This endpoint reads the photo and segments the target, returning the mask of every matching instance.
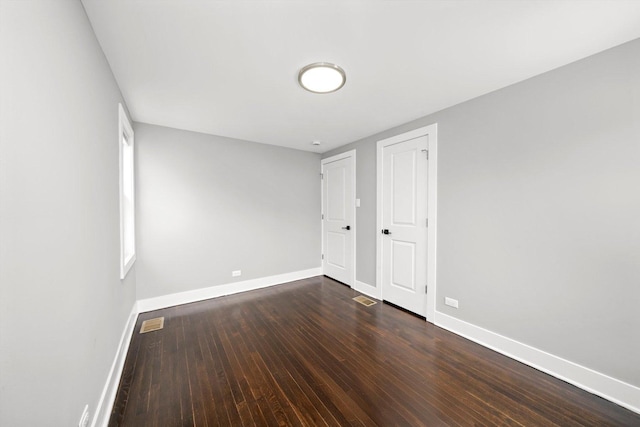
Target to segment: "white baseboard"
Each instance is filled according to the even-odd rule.
[[[91,427],[107,427],[112,410],[131,339],[139,313],[212,298],[271,286],[321,275],[323,270],[319,267],[311,269],[217,286],[178,293],[148,299],[138,300],[133,306],[121,337],[119,345],[105,385],[95,411]]]
[[[355,287],[354,289],[359,292],[379,300],[381,298],[380,294],[380,290],[374,286],[367,284],[367,283],[356,280],[355,283]]]
[[[117,351],[100,398],[96,407],[91,425],[93,427],[106,427],[108,424],[123,370],[133,331],[139,314],[136,301],[134,303],[122,334]]]
[[[435,324],[454,333],[530,366],[608,400],[637,413],[640,413],[640,388],[621,381],[591,369],[522,343],[440,312],[435,312]]]
[[[146,299],[138,300],[138,309],[141,313],[183,304],[195,302],[218,297],[262,288],[321,275],[323,270],[320,267],[311,269],[254,279],[199,289],[160,296]]]

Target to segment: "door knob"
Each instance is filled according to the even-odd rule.
[[[350,230],[350,226],[348,225],[344,227],[342,227],[342,229],[349,230]]]
[[[387,229],[383,229],[381,232],[386,235],[393,234]]]

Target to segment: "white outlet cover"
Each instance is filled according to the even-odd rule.
[[[361,205],[360,199],[358,198],[356,199],[355,200],[355,206],[359,208]]]
[[[445,304],[452,307],[457,308],[458,308],[458,300],[452,298],[446,297],[445,298]]]

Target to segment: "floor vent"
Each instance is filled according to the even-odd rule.
[[[363,295],[362,295],[355,297],[352,299],[359,303],[368,307],[369,306],[371,306],[377,303],[377,302]]]
[[[164,317],[157,317],[159,318],[155,318],[147,320],[143,322],[140,331],[140,333],[145,333],[163,329],[164,323]]]

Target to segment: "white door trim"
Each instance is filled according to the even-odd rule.
[[[437,157],[438,150],[437,137],[437,123],[385,139],[377,142],[377,190],[376,249],[376,286],[383,300],[384,296],[382,289],[382,236],[380,232],[383,228],[382,221],[383,210],[382,199],[382,170],[383,166],[382,151],[385,146],[428,135],[428,151],[429,157],[428,180],[428,231],[427,282],[428,286],[426,316],[427,321],[434,323],[435,319],[436,293],[436,261],[437,239]]]
[[[353,232],[351,240],[351,250],[352,258],[351,263],[352,269],[349,276],[349,283],[347,283],[351,288],[355,288],[356,282],[356,235],[357,231],[356,222],[356,211],[355,200],[357,193],[356,170],[356,150],[354,149],[327,158],[321,159],[321,170],[322,176],[324,176],[325,170],[325,165],[333,162],[347,158],[352,158],[352,166],[351,177],[353,185],[353,195],[354,199],[352,204],[353,208],[352,216],[353,220],[352,228]],[[325,252],[324,225],[324,221],[321,216],[321,239],[322,245],[321,250],[323,255]],[[324,202],[323,183],[321,179],[321,214],[324,213]],[[325,263],[321,261],[321,267]]]

